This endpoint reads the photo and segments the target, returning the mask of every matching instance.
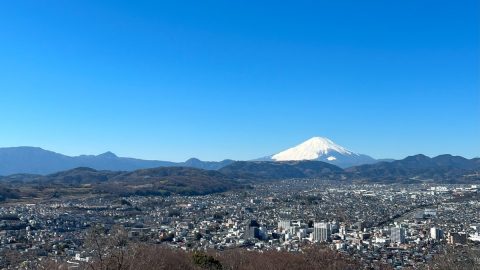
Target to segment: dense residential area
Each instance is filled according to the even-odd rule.
[[[433,267],[439,257],[454,253],[459,262],[471,260],[478,266],[478,253],[480,246],[480,194],[478,185],[431,185],[342,184],[318,179],[289,179],[276,182],[254,185],[251,189],[198,196],[138,196],[120,197],[108,196],[68,199],[56,198],[46,201],[31,203],[2,204],[0,210],[0,266],[5,267],[19,267],[53,261],[70,269],[83,269],[90,265],[98,264],[99,249],[92,248],[92,238],[114,238],[119,234],[129,243],[148,246],[155,249],[162,248],[159,252],[182,252],[183,256],[204,254],[209,258],[221,257],[226,252],[274,252],[302,255],[314,248],[319,252],[333,252],[340,261],[353,263],[363,269],[401,269]]]

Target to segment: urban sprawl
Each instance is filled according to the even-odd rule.
[[[35,261],[50,257],[66,262],[73,268],[80,263],[91,260],[91,251],[85,247],[84,241],[91,228],[98,226],[108,229],[118,225],[124,228],[131,240],[167,246],[174,249],[193,250],[222,250],[241,248],[253,251],[273,250],[299,252],[312,245],[321,245],[357,259],[367,268],[381,263],[396,268],[423,267],[445,248],[461,246],[476,249],[480,246],[480,214],[479,185],[438,185],[434,184],[416,185],[342,184],[315,179],[301,180],[294,179],[255,185],[250,189],[199,196],[171,196],[93,197],[65,199],[56,198],[46,201],[5,204],[0,205],[0,255],[13,251],[22,254],[34,254]],[[0,256],[0,266],[5,267],[5,256]]]

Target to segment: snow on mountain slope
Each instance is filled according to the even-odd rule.
[[[376,160],[366,155],[358,154],[351,151],[341,146],[336,144],[328,138],[320,137],[314,137],[294,147],[288,149],[277,154],[270,156],[270,160],[277,161],[302,160],[317,160],[327,162],[342,167],[346,167],[364,164],[375,163]]]
[[[277,161],[298,160],[314,160],[322,156],[327,155],[330,153],[338,153],[344,155],[358,155],[338,145],[331,141],[330,139],[321,137],[314,137],[294,147],[281,152],[272,156],[272,159]],[[329,159],[334,159],[334,157]]]

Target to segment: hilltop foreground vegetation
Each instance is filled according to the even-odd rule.
[[[129,240],[126,231],[119,227],[114,228],[108,232],[99,227],[90,229],[88,236],[84,241],[84,245],[88,251],[89,261],[74,264],[56,259],[45,258],[43,259],[33,254],[20,254],[14,251],[2,254],[13,269],[71,269],[72,265],[75,269],[106,270],[199,270],[204,269],[215,270],[346,270],[367,269],[363,267],[360,260],[347,254],[340,253],[320,245],[306,246],[302,252],[270,251],[263,252],[246,250],[237,248],[223,251],[186,251],[179,249],[173,249],[163,245],[142,243]],[[433,258],[426,269],[433,270],[478,270],[478,264],[479,250],[464,249],[460,247],[453,247],[444,250]],[[391,266],[379,263],[368,269],[391,270]]]

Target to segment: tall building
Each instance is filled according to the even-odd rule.
[[[314,223],[313,240],[315,242],[325,242],[329,240],[330,238],[331,232],[329,224],[325,222],[316,222]]]
[[[260,231],[258,227],[247,227],[245,234],[245,239],[253,239],[255,238],[260,239]]]
[[[289,232],[291,227],[291,221],[289,220],[280,220],[277,227],[279,231]]]
[[[405,243],[405,229],[400,227],[392,227],[390,233],[391,242],[394,243]]]
[[[443,238],[443,231],[441,229],[434,227],[432,227],[430,231],[430,235],[432,239],[437,240],[439,240]]]
[[[258,222],[255,220],[251,220],[247,225],[245,231],[245,236],[244,234],[245,239],[253,239],[255,238],[260,239],[261,237],[261,235]]]
[[[259,227],[258,239],[265,240],[269,239],[268,238],[268,232],[266,227]]]
[[[337,233],[339,232],[339,228],[340,226],[338,221],[334,221],[329,223],[331,233],[334,234],[332,233]]]

